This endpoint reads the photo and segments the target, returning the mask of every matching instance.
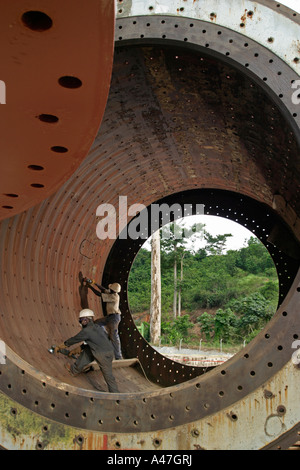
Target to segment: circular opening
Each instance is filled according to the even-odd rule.
[[[279,299],[279,284],[277,272],[272,257],[261,241],[247,228],[227,218],[209,215],[184,217],[175,223],[165,225],[160,231],[160,236],[147,240],[138,253],[132,266],[128,282],[128,299],[131,312],[137,328],[144,338],[156,349],[164,355],[171,358],[176,354],[176,361],[189,365],[206,367],[217,366],[226,361],[249,343],[265,326],[276,312]],[[160,301],[159,308],[155,308],[155,295],[159,295],[155,287],[156,277],[152,274],[153,270],[160,271]],[[159,312],[160,307],[160,317],[155,320],[155,312]],[[158,249],[160,255],[153,259]]]
[[[22,21],[25,26],[34,31],[45,31],[51,28],[53,23],[51,18],[46,14],[40,11],[26,11],[22,16]]]
[[[66,88],[73,89],[79,88],[82,86],[82,82],[79,78],[72,76],[61,76],[58,81],[61,86]]]

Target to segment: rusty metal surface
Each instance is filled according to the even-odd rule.
[[[97,397],[90,397],[90,409],[86,406],[77,427],[68,423],[73,390],[65,389],[64,407],[61,412],[65,411],[65,418],[64,422],[33,412],[26,406],[21,406],[19,402],[0,393],[0,433],[3,447],[11,449],[97,449],[124,450],[128,449],[175,450],[229,450],[282,449],[293,448],[299,437],[299,423],[295,424],[300,415],[298,395],[299,368],[290,361],[271,378],[264,381],[263,385],[243,399],[238,400],[228,407],[224,406],[219,412],[211,413],[203,419],[191,419],[185,424],[178,426],[170,424],[176,420],[176,415],[169,414],[168,419],[170,425],[165,429],[151,430],[149,426],[145,432],[139,432],[139,419],[148,420],[146,413],[140,415],[130,413],[136,431],[122,432],[122,419],[128,419],[128,415],[122,413],[122,401],[128,397],[116,400],[115,404],[111,403],[111,408],[115,408],[115,420],[118,424],[115,432],[100,431],[106,428],[103,408],[98,406]],[[90,413],[98,415],[98,430],[91,430],[89,426],[84,426],[83,423],[90,420]],[[177,389],[173,387],[168,389],[171,401],[176,399]],[[187,414],[193,412],[193,405],[189,401],[184,409]],[[45,391],[49,384],[43,383],[44,401],[51,391]],[[23,388],[21,393],[26,394],[30,391]],[[52,409],[57,404],[52,397]],[[35,400],[36,409],[40,406],[40,402]],[[198,390],[198,401],[201,402],[201,394]],[[23,370],[18,373],[24,376],[27,371]],[[155,419],[156,415],[152,413],[151,420]],[[142,401],[146,402],[148,398],[144,397]],[[13,381],[10,388],[16,385]],[[181,407],[179,403],[176,412]],[[172,408],[167,411],[172,414]]]
[[[279,57],[298,73],[300,65],[299,60],[299,14],[287,7],[273,0],[228,0],[221,2],[217,0],[203,0],[199,2],[187,2],[183,0],[166,0],[154,4],[149,0],[142,1],[138,0],[119,0],[116,11],[118,20],[128,18],[134,30],[138,23],[142,22],[145,26],[140,39],[152,38],[152,22],[162,22],[160,28],[160,34],[154,37],[168,39],[185,34],[184,41],[194,43],[199,41],[199,36],[196,24],[199,20],[209,28],[211,24],[219,29],[224,28],[238,34],[243,43],[250,39],[272,52]],[[123,38],[124,30],[119,26],[116,30],[116,38]],[[183,19],[187,19],[187,27],[182,30],[181,24]],[[169,18],[174,26],[171,30],[167,27]],[[225,54],[226,41],[223,45]],[[140,17],[137,23],[135,17]]]
[[[1,80],[6,84],[6,104],[1,106],[0,121],[1,142],[0,195],[0,219],[4,219],[32,207],[52,194],[67,180],[87,154],[97,133],[105,108],[110,82],[114,42],[114,3],[110,0],[92,0],[85,4],[82,0],[48,1],[31,5],[21,0],[10,1],[6,0],[1,5],[0,29],[1,33],[0,51],[1,65]]]
[[[1,366],[0,380],[2,393],[32,412],[62,425],[83,429],[87,434],[98,433],[103,448],[102,434],[112,433],[111,444],[126,442],[123,446],[141,448],[141,434],[147,433],[146,443],[152,448],[166,440],[163,446],[201,446],[202,438],[192,431],[197,420],[204,426],[205,420],[218,414],[224,419],[236,403],[240,403],[238,426],[252,417],[259,427],[259,413],[247,414],[248,396],[256,394],[265,383],[278,376],[286,378],[292,352],[291,343],[299,337],[299,279],[296,275],[299,266],[298,217],[300,212],[299,189],[299,134],[294,108],[289,99],[291,81],[298,76],[270,51],[250,40],[246,48],[238,34],[214,24],[205,25],[210,45],[206,48],[201,34],[198,45],[184,40],[190,27],[187,19],[159,17],[148,26],[139,18],[118,20],[117,27],[126,32],[116,49],[109,97],[100,130],[87,157],[55,194],[23,213],[2,221],[0,228],[1,269],[0,280],[3,295],[0,309],[0,336],[8,346],[7,364]],[[138,202],[148,206],[156,201],[205,203],[206,213],[228,217],[248,227],[266,244],[274,260],[280,281],[280,304],[277,314],[263,332],[244,350],[222,366],[203,374],[204,369],[182,365],[165,358],[152,349],[139,334],[131,316],[126,294],[129,271],[135,256],[144,240],[99,240],[96,235],[97,207],[102,203],[109,203],[118,208],[119,196],[127,196],[128,206]],[[138,357],[147,377],[159,388],[153,392],[148,389],[114,395],[97,391],[85,376],[74,378],[67,376],[61,358],[49,356],[47,349],[51,343],[58,343],[77,332],[77,315],[80,308],[79,272],[105,283],[118,281],[122,282],[121,305],[122,309],[121,338],[124,357]],[[174,29],[174,21],[180,25],[175,43],[162,42],[160,28]],[[253,434],[244,445],[269,446],[279,436],[265,433],[261,439],[253,442]],[[276,405],[291,406],[290,398],[277,391]],[[153,27],[151,41],[140,43],[143,29]],[[102,310],[98,300],[89,295],[89,303],[99,316]],[[174,439],[175,430],[188,431],[185,442]],[[290,416],[280,434],[289,433],[294,426]],[[272,236],[276,238],[276,248],[267,239]],[[228,54],[219,55],[225,43]],[[198,33],[204,26],[199,20]],[[293,377],[297,380],[297,370],[293,370]]]

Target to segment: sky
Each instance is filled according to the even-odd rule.
[[[286,6],[290,8],[299,13],[300,13],[300,0],[283,0],[276,3],[281,3],[281,4]]]
[[[226,250],[237,250],[247,245],[247,241],[250,237],[255,235],[243,226],[230,220],[219,216],[205,215],[194,216],[186,217],[179,222],[184,226],[189,228],[196,224],[205,224],[205,230],[213,236],[227,234],[232,234],[232,237],[227,238]],[[187,246],[196,250],[205,246],[205,241],[199,237],[196,242],[192,242]],[[149,240],[142,247],[149,250],[151,246]]]
[[[232,237],[227,238],[226,250],[231,249],[235,250],[241,248],[246,245],[246,240],[255,235],[243,226],[237,223],[225,218],[219,216],[205,215],[200,216],[190,217],[184,219],[185,224],[201,223],[205,224],[205,230],[214,236],[222,234],[232,234]],[[201,247],[205,247],[205,241],[197,242],[197,246]]]

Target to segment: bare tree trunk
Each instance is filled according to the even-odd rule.
[[[160,232],[159,230],[153,234],[152,239],[151,262],[151,295],[150,318],[150,339],[151,343],[155,345],[159,345],[160,341],[161,331],[161,279],[160,256]]]
[[[178,317],[182,316],[181,315],[181,293],[183,277],[183,257],[182,255],[180,262],[180,284],[178,294]]]
[[[174,260],[174,285],[173,304],[173,316],[175,320],[177,316],[177,264],[176,255],[175,253]]]

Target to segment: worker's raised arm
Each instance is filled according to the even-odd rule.
[[[91,284],[87,284],[88,288],[90,288],[97,296],[101,296],[101,291],[99,291],[93,287],[92,286]]]

